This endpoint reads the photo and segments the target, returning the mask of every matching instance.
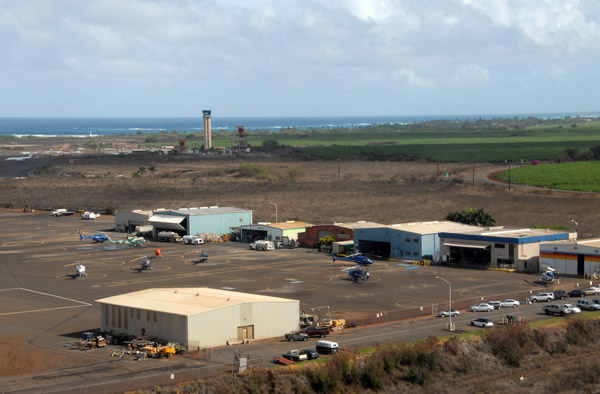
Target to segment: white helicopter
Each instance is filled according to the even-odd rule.
[[[80,277],[87,277],[86,269],[84,265],[80,263],[76,265],[75,270],[75,274],[74,276],[75,278]]]
[[[540,278],[540,282],[545,285],[555,283],[559,283],[559,272],[555,269],[551,267],[546,267],[542,273]]]

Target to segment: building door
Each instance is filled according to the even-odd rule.
[[[584,270],[585,255],[579,254],[577,256],[577,275],[579,276],[583,276],[585,271]]]
[[[248,339],[254,339],[254,329],[253,325],[248,325],[250,326],[241,326],[237,328],[238,334],[238,340],[240,340],[244,341]]]

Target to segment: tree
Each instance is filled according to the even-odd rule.
[[[279,146],[279,142],[276,140],[272,139],[268,139],[264,141],[263,141],[262,145],[264,150],[267,151],[272,151],[278,148]]]
[[[138,171],[141,176],[143,176],[146,172],[146,167],[142,166],[140,166]]]
[[[154,178],[155,170],[156,172],[156,167],[153,165],[152,165],[148,167],[148,172],[149,170]]]
[[[476,210],[472,208],[468,211],[456,212],[452,212],[448,213],[445,219],[451,221],[466,224],[480,226],[484,227],[491,226],[495,224],[495,220],[488,214],[484,212],[483,208]]]

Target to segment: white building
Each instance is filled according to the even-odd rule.
[[[180,344],[190,349],[225,345],[229,340],[244,340],[261,339],[282,336],[286,333],[299,328],[299,300],[288,299],[209,288],[154,288],[96,300],[101,306],[101,330],[135,335],[156,337]]]

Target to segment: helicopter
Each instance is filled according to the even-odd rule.
[[[364,266],[373,264],[373,260],[370,259],[364,255],[360,253],[356,253],[354,254],[353,254],[341,257],[339,256],[336,257],[333,253],[331,256],[334,263],[337,259],[346,261],[350,261],[357,264],[362,265]]]
[[[545,285],[555,283],[559,283],[559,272],[555,269],[551,267],[546,267],[542,273],[540,278],[540,282]]]
[[[208,254],[203,250],[202,250],[198,258],[199,259],[193,262],[195,263],[203,263],[208,262]]]
[[[356,283],[360,280],[366,281],[370,278],[370,274],[367,267],[364,270],[358,266],[353,267],[342,270],[342,272],[347,272],[348,274],[348,279],[351,280]]]
[[[106,241],[111,241],[109,237],[107,235],[99,233],[91,236],[83,236],[81,232],[79,233],[80,237],[80,241],[82,241],[84,239],[90,239],[98,243],[103,243]]]
[[[118,240],[114,241],[109,239],[111,243],[124,244],[131,246],[142,246],[146,243],[146,239],[142,237],[138,237],[132,236],[134,237],[128,237],[127,239],[123,240]]]
[[[87,277],[86,269],[85,266],[80,263],[76,265],[75,270],[74,278],[81,277]]]
[[[139,270],[138,268],[138,272],[140,272],[144,270],[152,270],[152,268],[150,264],[150,261],[148,257],[144,257],[141,261],[141,264]]]

